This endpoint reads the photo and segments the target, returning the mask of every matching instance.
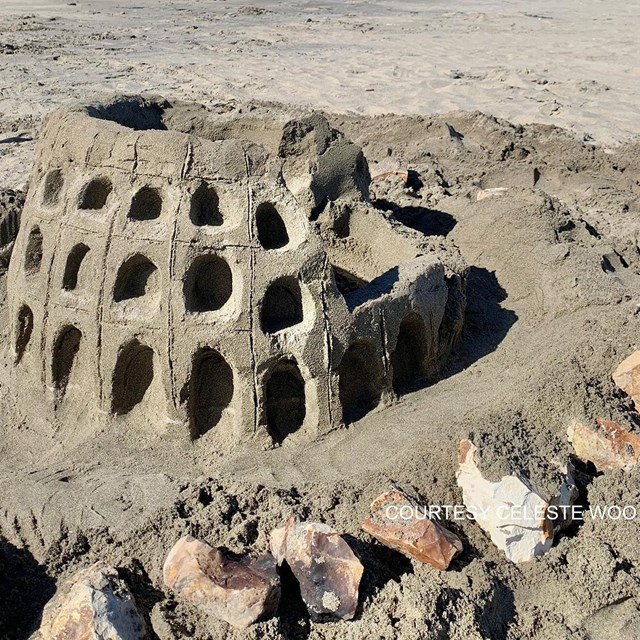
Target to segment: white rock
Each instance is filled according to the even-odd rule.
[[[474,454],[477,449],[469,440],[461,440],[459,452],[459,467],[456,475],[458,485],[463,489],[463,503],[477,522],[490,536],[493,543],[500,549],[504,551],[508,559],[515,563],[528,561],[544,553],[551,547],[553,540],[549,525],[545,522],[545,514],[549,503],[541,496],[523,479],[513,476],[505,476],[498,482],[490,482],[483,477],[474,460]]]
[[[134,600],[125,583],[119,578],[116,570],[104,563],[99,562],[77,573],[69,580],[61,586],[55,596],[45,607],[40,628],[34,637],[37,640],[142,640],[146,635],[145,623],[136,608]]]
[[[508,189],[503,187],[499,187],[495,188],[490,188],[479,191],[476,196],[476,200],[479,201],[490,198],[497,198],[502,196],[507,193]]]

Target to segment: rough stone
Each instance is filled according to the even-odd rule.
[[[41,626],[35,636],[35,640],[141,640],[146,637],[146,626],[136,607],[134,600],[129,590],[114,568],[99,562],[77,573],[60,587],[53,599],[47,604],[43,612]]]
[[[456,535],[427,517],[428,507],[421,505],[399,490],[391,490],[381,495],[373,501],[370,507],[370,514],[363,522],[362,526],[364,530],[385,545],[421,562],[427,563],[440,570],[446,570],[454,556],[462,550],[463,544]]]
[[[604,471],[611,470],[623,470],[628,471],[635,466],[640,458],[640,437],[629,432],[616,422],[597,417],[596,421],[600,429],[595,430],[580,423],[575,423],[569,426],[567,433],[569,439],[573,446],[577,456],[583,460],[592,462],[598,470]]]
[[[549,503],[524,479],[513,476],[506,476],[497,482],[488,481],[482,475],[474,460],[474,454],[477,449],[470,440],[461,440],[459,448],[459,467],[456,475],[458,485],[462,488],[464,504],[475,520],[490,536],[493,543],[500,549],[504,551],[508,559],[516,563],[528,561],[546,552],[552,546],[553,536],[545,517]]]
[[[181,598],[239,629],[244,629],[257,621],[271,617],[276,611],[280,598],[280,581],[273,556],[267,554],[256,559],[245,556],[239,559],[232,558],[226,551],[211,546],[190,536],[184,536],[172,548],[163,566],[163,577],[165,584]]]
[[[333,529],[326,524],[310,522],[299,522],[291,517],[284,526],[273,531],[270,539],[272,552],[279,564],[286,562],[299,583],[302,597],[313,620],[320,621],[326,619],[338,618],[349,620],[355,616],[358,601],[359,587],[364,568],[344,539]]]
[[[637,350],[619,364],[612,376],[614,381],[617,386],[631,397],[634,403],[636,410],[640,410],[640,350]]]
[[[476,201],[480,201],[485,199],[501,197],[507,193],[508,189],[503,187],[498,187],[496,188],[490,188],[479,191],[476,196]]]

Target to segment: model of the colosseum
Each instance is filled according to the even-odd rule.
[[[464,269],[454,251],[398,223],[369,204],[370,172],[362,151],[317,114],[276,118],[240,111],[215,115],[196,105],[172,105],[161,98],[121,97],[98,104],[59,111],[50,116],[38,145],[37,158],[10,267],[9,292],[15,360],[14,378],[23,414],[69,424],[88,418],[106,425],[116,420],[165,425],[195,440],[219,431],[235,442],[266,434],[274,441],[312,439],[354,420],[435,375],[460,335],[464,306]]]

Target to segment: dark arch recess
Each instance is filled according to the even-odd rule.
[[[157,278],[157,267],[145,256],[141,254],[135,254],[122,264],[117,274],[113,297],[115,302],[120,302],[136,298],[140,298],[152,292]]]
[[[231,269],[224,259],[215,255],[207,255],[196,258],[189,269],[184,282],[185,305],[188,312],[202,312],[215,311],[223,307],[232,295],[233,282]]]
[[[47,173],[44,183],[43,198],[43,204],[46,206],[54,206],[58,204],[60,195],[64,184],[64,178],[61,169],[53,169]]]
[[[285,223],[274,205],[270,203],[263,203],[256,209],[256,224],[259,241],[263,248],[268,249],[277,249],[286,246],[289,242],[289,238]]]
[[[346,424],[360,419],[379,404],[383,387],[384,369],[381,361],[376,355],[370,343],[366,341],[358,341],[351,345],[344,354],[338,369],[339,377],[339,395],[343,411],[343,418]]]
[[[153,380],[154,374],[154,351],[148,346],[142,343],[137,339],[133,339],[120,350],[112,378],[112,413],[117,414],[125,414],[131,411],[134,407],[142,402]]]
[[[25,256],[24,268],[27,275],[34,275],[40,270],[43,254],[43,236],[39,226],[34,226],[31,231],[28,238]]]
[[[16,365],[19,364],[30,342],[33,330],[34,320],[32,311],[28,305],[23,305],[18,314],[16,328],[16,340],[15,344],[16,360],[15,359]]]
[[[75,290],[78,285],[78,280],[80,269],[85,258],[89,251],[89,247],[83,243],[79,243],[73,247],[67,258],[63,279],[63,289],[69,291]]]
[[[289,435],[295,432],[302,426],[306,413],[305,385],[304,380],[295,361],[287,359],[279,362],[273,367],[266,380],[265,389],[265,400],[267,424],[267,428],[270,435],[276,443],[281,443]]]
[[[191,201],[190,218],[193,224],[197,226],[219,226],[223,224],[223,218],[219,206],[219,198],[215,189],[206,182],[202,182],[198,187],[194,193]]]
[[[79,208],[83,210],[99,210],[104,207],[112,190],[112,183],[107,177],[99,177],[93,179],[85,185],[80,194],[79,203]]]
[[[61,330],[56,340],[53,352],[52,365],[52,376],[56,399],[56,405],[64,398],[82,338],[82,334],[75,326],[68,326]]]
[[[133,220],[144,221],[157,219],[161,215],[162,207],[162,197],[159,189],[147,186],[142,188],[133,196],[129,213],[129,218]]]
[[[234,389],[233,371],[224,358],[216,350],[206,347],[201,349],[194,355],[190,382],[189,405],[189,413],[191,436],[194,440],[203,435],[218,424],[222,416],[224,409],[228,407],[233,397]]]
[[[393,373],[393,388],[396,394],[406,393],[419,388],[424,384],[427,375],[428,357],[428,338],[425,324],[422,318],[414,311],[404,317],[400,325],[395,351],[390,356]]]
[[[294,277],[283,277],[270,284],[263,299],[261,311],[261,326],[263,331],[270,334],[299,324],[303,319],[302,293],[298,280]]]

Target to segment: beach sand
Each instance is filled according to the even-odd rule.
[[[4,2],[0,8],[0,188],[25,188],[42,120],[53,108],[104,93],[146,91],[220,108],[251,104],[277,115],[280,103],[325,111],[333,124],[362,147],[373,174],[399,168],[415,169],[424,185],[415,193],[390,179],[373,187],[374,204],[421,231],[456,245],[470,268],[463,344],[437,382],[314,443],[263,450],[250,443],[225,454],[146,431],[97,432],[83,426],[24,421],[14,408],[12,383],[6,277],[0,274],[0,535],[0,638],[28,638],[57,582],[100,558],[122,568],[142,611],[160,640],[224,638],[323,639],[581,639],[636,638],[640,632],[638,521],[591,521],[575,524],[544,557],[513,566],[473,521],[448,523],[466,545],[447,573],[407,560],[376,543],[359,528],[371,501],[394,482],[418,492],[431,504],[460,504],[455,478],[457,441],[470,436],[480,449],[483,472],[494,480],[506,473],[523,472],[544,492],[552,492],[571,449],[565,434],[570,422],[610,418],[638,431],[640,416],[610,377],[617,364],[638,347],[640,276],[640,77],[636,3],[568,2],[318,2],[113,2]],[[186,532],[238,552],[267,549],[269,532],[290,514],[330,524],[345,534],[366,567],[359,609],[354,622],[311,623],[293,586],[286,582],[279,616],[240,633],[173,599],[162,583],[162,563],[174,542]],[[583,468],[582,502],[640,506],[639,470],[594,476]],[[501,196],[477,201],[479,190],[505,188]]]

